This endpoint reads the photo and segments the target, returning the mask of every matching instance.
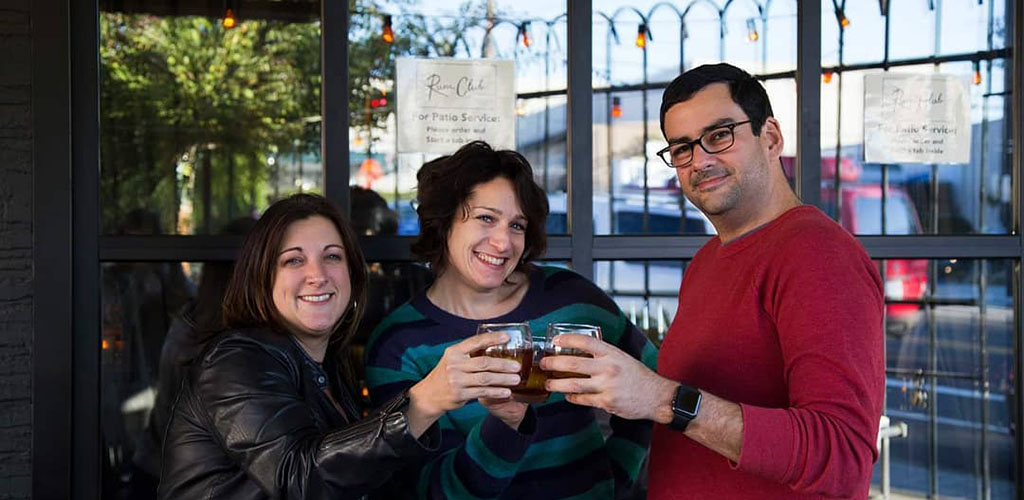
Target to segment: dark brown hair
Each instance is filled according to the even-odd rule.
[[[751,121],[751,128],[755,136],[759,135],[762,127],[768,118],[773,116],[772,108],[766,91],[759,81],[744,70],[726,63],[703,65],[692,69],[675,78],[664,91],[660,112],[661,132],[665,134],[665,115],[672,106],[688,100],[695,94],[709,85],[717,83],[727,83],[733,101],[740,107]]]
[[[275,203],[268,208],[246,237],[243,244],[224,298],[224,323],[229,328],[239,328],[269,326],[282,332],[288,332],[287,326],[273,302],[272,291],[276,274],[278,253],[285,234],[292,223],[319,215],[332,222],[342,238],[351,284],[351,297],[345,313],[331,334],[330,343],[347,342],[356,329],[364,309],[368,277],[364,258],[353,231],[333,204],[321,196],[309,194],[296,194]]]
[[[466,217],[466,203],[475,187],[499,177],[509,180],[512,184],[519,204],[527,220],[524,254],[514,269],[521,272],[528,270],[532,259],[543,254],[546,249],[546,223],[549,207],[546,195],[534,180],[531,166],[521,154],[510,150],[494,150],[484,141],[474,141],[463,146],[453,154],[435,159],[423,165],[417,175],[417,210],[420,226],[420,235],[411,247],[412,253],[430,264],[436,275],[440,275],[446,265],[448,253],[447,239],[455,217]]]

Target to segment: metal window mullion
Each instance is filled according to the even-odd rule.
[[[71,2],[71,51],[70,69],[72,77],[71,96],[71,127],[72,241],[73,344],[72,450],[72,467],[71,486],[74,498],[99,499],[101,492],[101,454],[100,429],[101,371],[100,360],[101,332],[100,295],[101,283],[98,243],[101,211],[100,194],[100,150],[99,11],[95,2]]]
[[[821,75],[821,6],[816,2],[797,2],[797,74],[796,78],[797,94],[797,116],[796,131],[820,131],[821,95],[820,83]],[[803,202],[821,208],[821,162],[820,133],[806,133],[795,139],[798,147],[796,173],[796,182],[797,194]]]
[[[568,189],[569,211],[567,219],[571,237],[571,262],[573,270],[589,279],[593,279],[593,248],[594,236],[592,195],[593,191],[592,152],[593,97],[591,73],[593,64],[592,57],[592,2],[588,0],[573,0],[567,2],[568,52],[572,56],[568,57],[567,148],[567,163],[570,173]]]
[[[348,34],[349,17],[348,2],[334,1],[321,1],[321,116],[321,149],[323,168],[323,183],[325,196],[336,203],[339,208],[346,214],[350,212],[349,165],[349,145],[348,136],[349,120],[348,109],[349,105]]]
[[[1024,189],[1022,189],[1022,172],[1024,172],[1024,155],[1021,150],[1024,139],[1024,72],[1024,56],[1021,51],[1024,45],[1024,9],[1019,6],[1015,0],[1006,0],[1007,35],[1012,42],[1012,71],[1009,72],[1012,86],[1012,172],[1014,191],[1013,203],[1014,211],[1013,229],[1024,247],[1024,235],[1021,230],[1021,221],[1024,216]],[[1024,388],[1021,380],[1024,375],[1024,359],[1022,359],[1022,339],[1024,339],[1024,323],[1021,318],[1024,307],[1024,294],[1021,287],[1022,275],[1022,260],[1024,260],[1024,249],[1016,255],[1017,261],[1014,266],[1015,302],[1014,318],[1016,334],[1014,340],[1015,372],[1016,416],[1014,424],[1018,430],[1015,434],[1015,482],[1017,498],[1024,498],[1024,433],[1019,432],[1021,418],[1024,414],[1024,398],[1020,397]]]
[[[30,39],[33,60],[37,62],[31,65],[32,173],[35,178],[32,194],[32,256],[34,268],[31,289],[33,336],[31,403],[31,488],[35,498],[70,498],[72,489],[73,411],[74,386],[72,380],[72,362],[75,357],[72,314],[75,306],[72,285],[74,254],[72,246],[73,217],[71,169],[72,148],[71,95],[69,3],[59,0],[37,0],[31,5],[30,20],[47,20],[33,24]]]

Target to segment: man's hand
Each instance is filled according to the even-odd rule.
[[[541,367],[548,371],[571,372],[590,376],[587,378],[547,379],[546,388],[552,392],[563,392],[570,403],[600,408],[611,414],[628,419],[644,419],[667,423],[671,421],[671,402],[677,383],[659,376],[638,360],[617,348],[598,339],[577,334],[564,334],[554,338],[554,344],[559,347],[578,349],[592,354],[593,358],[574,356],[545,356],[541,361]]]

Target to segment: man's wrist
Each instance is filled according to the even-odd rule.
[[[653,408],[653,414],[651,420],[657,423],[667,425],[672,422],[673,418],[672,403],[678,383],[671,380],[659,377],[659,384],[656,385],[656,399]]]

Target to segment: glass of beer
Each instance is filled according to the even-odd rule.
[[[529,386],[531,372],[534,364],[535,350],[528,323],[483,323],[478,326],[477,334],[500,332],[506,333],[509,338],[504,344],[494,345],[471,353],[472,357],[484,356],[504,358],[520,362],[520,383],[511,387],[513,399],[519,401],[518,394],[530,391]],[[543,390],[544,384],[542,380],[539,387]]]
[[[548,377],[548,373],[540,368],[540,361],[545,354],[548,344],[544,339],[538,338],[534,338],[533,343],[532,362],[524,384],[521,384],[512,390],[512,397],[515,401],[534,404],[545,402],[551,394],[545,389],[545,383]]]
[[[602,337],[600,327],[595,325],[570,323],[549,323],[547,331],[545,355],[554,355],[575,356],[591,358],[594,357],[590,353],[574,348],[561,347],[554,345],[553,340],[558,336],[564,334],[575,334],[589,336],[600,340]],[[572,372],[560,372],[555,371],[548,373],[548,377],[556,379],[567,378],[590,378],[586,375]]]

